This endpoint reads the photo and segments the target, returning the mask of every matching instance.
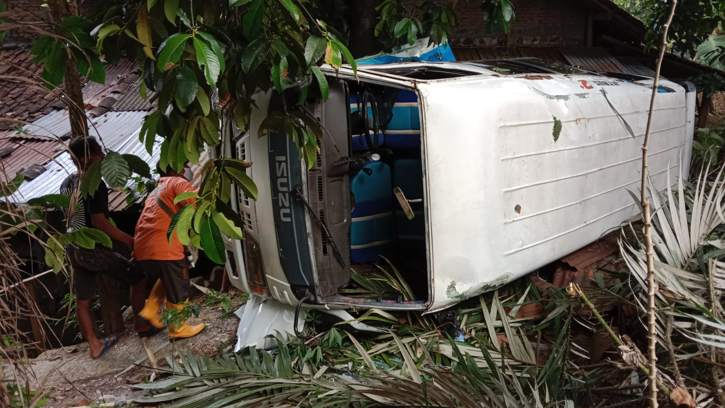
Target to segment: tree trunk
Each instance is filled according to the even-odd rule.
[[[68,57],[66,64],[64,83],[65,94],[64,99],[69,111],[69,117],[71,128],[71,138],[74,138],[88,135],[88,128],[86,118],[85,108],[82,91],[82,84],[80,75],[73,60]]]
[[[374,29],[376,22],[376,12],[375,8],[378,4],[379,0],[355,0],[350,3],[350,16],[349,20],[350,26],[350,50],[356,58],[372,54],[378,51],[378,45],[374,33]]]
[[[708,118],[711,111],[712,99],[711,95],[706,95],[708,94],[703,93],[698,113],[698,121],[697,128],[706,128],[707,126]]]
[[[64,81],[64,91],[63,100],[69,111],[69,117],[71,128],[71,137],[74,138],[88,135],[88,129],[85,112],[85,106],[83,98],[81,77],[76,67],[74,60],[69,53],[66,63]],[[62,21],[64,17],[78,14],[78,10],[77,3],[73,0],[68,1],[64,0],[49,0],[48,4],[52,23],[57,26]]]

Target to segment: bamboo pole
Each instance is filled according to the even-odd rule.
[[[648,173],[648,146],[655,99],[659,84],[662,63],[666,52],[668,32],[674,16],[678,0],[672,0],[670,12],[663,29],[652,89],[646,126],[642,148],[642,162],[640,195],[643,212],[642,216],[644,224],[643,228],[646,254],[648,291],[648,337],[649,393],[649,407],[654,408],[658,407],[657,367],[656,346],[657,342],[656,323],[656,297],[657,289],[655,280],[654,261],[654,252],[652,238],[651,209],[647,193]]]

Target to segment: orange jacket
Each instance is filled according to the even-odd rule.
[[[134,259],[139,261],[148,260],[180,260],[185,258],[184,248],[174,233],[170,242],[167,237],[167,233],[172,217],[168,214],[167,209],[174,213],[186,205],[193,204],[193,200],[186,200],[174,205],[174,198],[184,192],[198,191],[183,177],[161,177],[158,184],[145,201],[144,208],[136,225],[134,237]],[[165,206],[159,205],[160,200]]]

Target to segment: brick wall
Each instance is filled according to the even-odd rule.
[[[576,1],[558,0],[513,0],[516,17],[509,34],[498,33],[494,34],[488,32],[479,0],[460,0],[456,8],[458,23],[455,31],[451,36],[451,42],[455,47],[569,47],[586,45],[588,11]]]

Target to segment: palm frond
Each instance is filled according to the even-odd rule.
[[[725,221],[722,210],[722,204],[725,197],[724,165],[710,178],[709,166],[701,169],[694,186],[687,190],[680,176],[674,191],[668,174],[667,187],[663,193],[658,192],[650,182],[649,191],[655,211],[653,215],[653,241],[655,248],[655,280],[658,286],[657,299],[656,329],[659,344],[668,351],[673,377],[680,382],[684,381],[678,365],[691,360],[695,356],[710,356],[689,364],[689,375],[698,376],[703,372],[719,370],[718,366],[725,355],[725,320],[723,316],[723,289],[725,285],[725,264],[716,258],[724,255],[722,241],[713,236]],[[639,242],[619,240],[620,251],[634,281],[634,299],[644,317],[647,311],[645,294],[647,290],[646,256]],[[718,393],[719,385],[709,389],[690,379],[703,400]],[[718,375],[713,374],[712,382],[719,382]],[[720,248],[714,251],[704,249],[708,247]],[[671,369],[665,365],[663,373]],[[706,401],[701,406],[708,406]]]

